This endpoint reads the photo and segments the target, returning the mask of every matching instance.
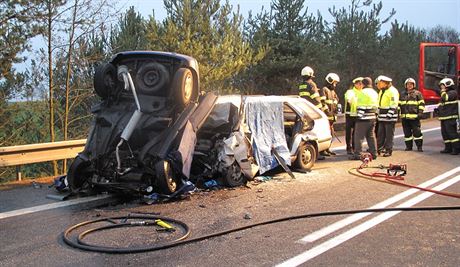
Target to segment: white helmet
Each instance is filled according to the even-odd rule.
[[[326,81],[330,84],[332,84],[334,81],[339,82],[340,82],[340,80],[339,76],[335,73],[329,73],[325,78]]]
[[[301,76],[305,76],[314,77],[314,72],[312,68],[308,66],[305,66],[301,71]]]
[[[377,82],[381,81],[388,82],[392,82],[392,79],[386,76],[382,75],[381,75],[377,77],[376,80]]]
[[[454,81],[450,78],[446,78],[442,79],[439,83],[439,85],[443,84],[447,87],[453,86],[454,85]]]
[[[407,78],[404,83],[405,88],[407,85],[407,83],[413,83],[414,87],[416,87],[416,81],[412,78]]]

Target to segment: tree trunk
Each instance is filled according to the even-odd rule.
[[[53,64],[52,49],[52,1],[48,0],[48,56],[49,84],[49,119],[50,141],[53,142],[55,141],[54,122],[54,93],[53,82],[54,84],[53,75],[53,69],[52,62]],[[58,170],[57,161],[53,161],[53,172],[56,177],[58,174]]]
[[[68,140],[68,131],[69,111],[69,107],[70,87],[71,65],[71,61],[73,49],[73,45],[75,29],[76,16],[77,10],[78,0],[75,0],[73,13],[72,17],[71,32],[70,30],[69,43],[67,57],[67,62],[66,85],[66,92],[65,105],[64,128],[64,140]],[[67,169],[67,161],[68,160],[64,159],[63,164],[63,173],[65,173]]]

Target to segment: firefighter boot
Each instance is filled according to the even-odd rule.
[[[412,151],[413,144],[412,140],[408,141],[405,141],[405,145],[406,145],[405,151]]]
[[[449,154],[453,155],[457,155],[460,154],[460,147],[459,149],[460,143],[457,142],[452,144],[453,148],[451,153]]]
[[[447,154],[451,153],[452,151],[452,144],[450,143],[445,143],[445,147],[444,149],[440,151],[440,153]]]
[[[417,147],[417,151],[419,152],[423,152],[422,145],[423,147],[423,140],[419,139],[421,140],[416,140],[415,142]]]
[[[384,155],[383,153],[383,157],[390,157],[392,154],[392,150],[385,150]]]

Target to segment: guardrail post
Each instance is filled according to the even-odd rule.
[[[17,165],[19,166],[16,166],[16,175],[17,181],[21,181],[22,180],[21,165]]]

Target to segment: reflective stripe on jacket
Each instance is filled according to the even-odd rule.
[[[354,87],[352,89],[348,89],[345,94],[344,99],[345,97],[345,114],[352,117],[356,117],[357,115],[357,96],[360,92],[360,90],[359,90]]]
[[[417,90],[415,89],[409,92],[407,90],[402,93],[400,97],[399,104],[400,112],[402,120],[403,119],[409,119],[411,120],[418,119],[423,112],[425,108],[425,103],[422,94]]]
[[[338,111],[337,107],[339,102],[339,99],[334,89],[331,89],[327,87],[323,87],[323,91],[326,98],[324,102],[327,107],[326,111],[325,109],[325,113],[327,116],[329,121],[336,121],[336,115]]]
[[[379,121],[392,121],[396,122],[398,118],[398,113],[397,111],[399,99],[399,93],[398,91],[395,87],[391,86],[389,88],[380,90],[378,97],[379,101],[378,118]]]
[[[312,104],[321,109],[322,109],[322,106],[319,93],[315,83],[312,81],[307,81],[299,86],[299,96],[306,99],[312,103]]]
[[[378,95],[376,91],[372,88],[365,88],[358,94],[357,103],[357,111],[358,119],[361,120],[367,120],[376,119],[376,115],[378,104]]]
[[[459,117],[458,110],[458,97],[457,93],[455,89],[449,89],[451,90],[441,92],[441,101],[438,108],[439,110],[439,120],[457,119]]]

